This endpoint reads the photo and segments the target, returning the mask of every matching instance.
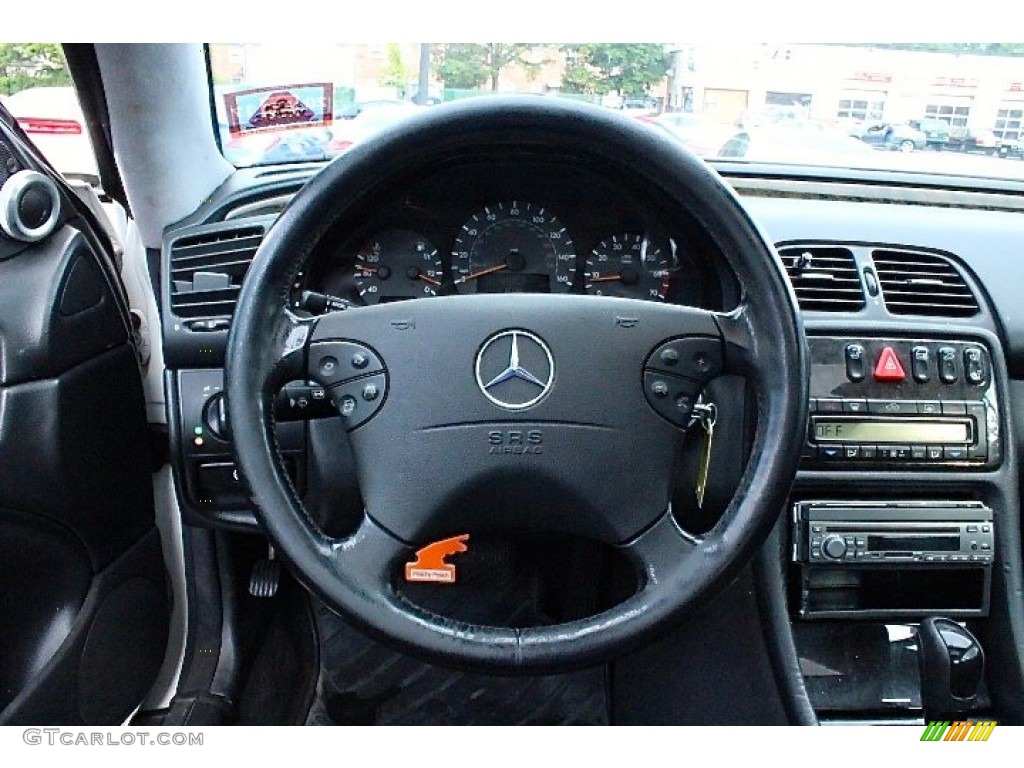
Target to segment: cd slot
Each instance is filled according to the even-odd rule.
[[[960,534],[960,527],[955,525],[934,526],[924,525],[916,525],[912,523],[891,523],[879,522],[868,525],[833,523],[829,523],[829,529],[846,533],[872,533],[882,530],[890,529],[896,531],[912,530],[916,534]]]

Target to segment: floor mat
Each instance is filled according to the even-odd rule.
[[[606,667],[602,666],[558,675],[504,677],[462,672],[426,664],[373,641],[317,601],[313,608],[320,639],[320,674],[317,693],[307,723],[320,725],[391,724],[607,724],[609,720]],[[460,572],[460,585],[423,590],[415,601],[439,613],[479,622],[515,627],[545,622],[545,617],[539,609],[538,588],[529,569],[522,569],[498,552],[474,575],[472,567]]]

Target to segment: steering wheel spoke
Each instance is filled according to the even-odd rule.
[[[619,546],[619,550],[631,560],[642,576],[641,591],[657,590],[668,579],[677,574],[684,560],[696,556],[702,544],[701,539],[686,532],[679,526],[669,509],[652,525],[633,539]]]
[[[368,515],[364,515],[357,529],[344,539],[331,540],[330,547],[331,566],[339,578],[360,590],[364,595],[392,594],[394,581],[400,565],[411,558],[413,551],[411,547],[386,530]]]
[[[723,344],[723,372],[746,377],[756,376],[759,363],[764,362],[758,360],[759,340],[751,325],[751,310],[749,302],[745,301],[731,311],[715,313],[716,322],[721,331]]]

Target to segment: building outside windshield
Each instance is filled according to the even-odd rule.
[[[292,45],[214,44],[210,48],[217,122],[226,156],[238,165],[329,159],[393,123],[434,105],[490,93],[531,93],[586,101],[627,114],[706,158],[810,164],[1017,177],[1024,169],[1020,127],[1024,114],[1024,46],[1011,44],[897,44],[877,45],[630,43],[617,44],[443,43],[330,44],[313,50]],[[312,83],[328,83],[327,100],[307,107],[317,115],[309,124],[260,129],[232,119],[233,94],[262,88],[265,98]]]
[[[440,104],[490,94],[538,94],[587,102],[627,115],[706,159],[745,163],[768,162],[1018,179],[1024,176],[1024,44],[946,43],[889,44],[677,43],[480,43],[210,44],[212,124],[226,158],[239,167],[330,160],[386,128]],[[95,166],[74,95],[56,44],[2,44],[0,98],[40,148],[62,172],[95,176]]]

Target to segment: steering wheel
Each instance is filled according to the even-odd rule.
[[[746,563],[784,509],[802,448],[807,415],[807,355],[798,307],[778,257],[718,174],[673,142],[609,110],[552,98],[496,97],[437,107],[352,149],[307,182],[263,240],[242,288],[228,341],[225,389],[234,450],[265,532],[299,579],[333,609],[382,640],[428,660],[465,668],[500,671],[554,671],[603,661],[651,639]],[[739,306],[729,313],[612,297],[541,294],[450,296],[390,303],[300,320],[285,308],[293,279],[325,232],[349,231],[411,182],[459,157],[486,158],[509,150],[578,161],[628,180],[669,210],[694,219],[726,257],[743,290]],[[525,628],[474,625],[433,614],[409,601],[396,586],[421,546],[482,528],[557,532],[589,537],[620,549],[637,568],[636,594],[602,613],[566,623]],[[273,402],[282,382],[305,377],[322,385],[346,421],[366,513],[354,533],[336,540],[312,523],[292,486],[274,441]],[[716,526],[701,537],[682,531],[670,510],[673,468],[697,395],[711,378],[730,372],[745,376],[756,395],[757,420],[749,459],[734,497]],[[425,563],[426,579],[446,579],[444,565]]]

